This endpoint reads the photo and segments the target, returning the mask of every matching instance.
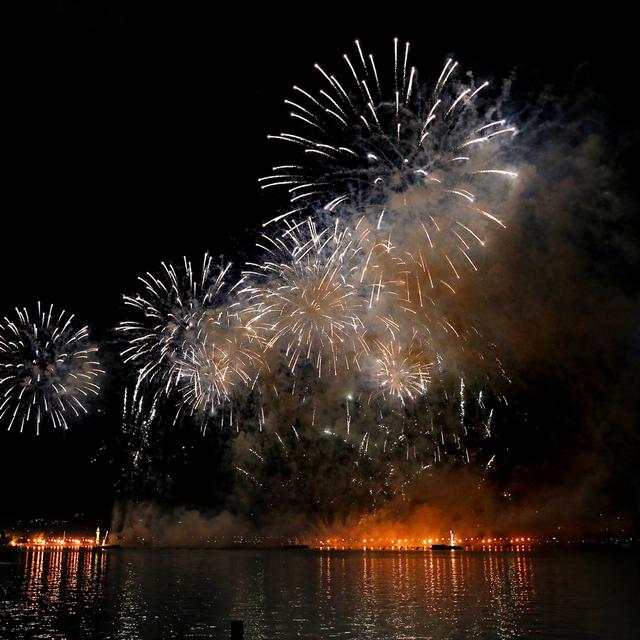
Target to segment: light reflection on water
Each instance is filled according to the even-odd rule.
[[[20,564],[0,564],[0,638],[112,639],[229,638],[229,619],[244,619],[247,639],[329,638],[406,639],[503,638],[632,638],[640,624],[638,590],[638,553],[630,551],[457,552],[374,552],[138,550],[109,551],[31,549]]]

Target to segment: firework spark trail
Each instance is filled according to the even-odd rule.
[[[409,64],[409,42],[400,48],[397,38],[394,42],[393,83],[387,79],[371,53],[367,56],[356,40],[357,56],[344,55],[345,71],[334,76],[316,63],[320,83],[317,91],[294,86],[295,98],[285,100],[297,130],[268,137],[287,144],[293,154],[291,162],[275,166],[274,173],[259,180],[262,189],[285,188],[295,208],[268,221],[264,226],[299,228],[300,224],[291,221],[304,215],[320,219],[338,213],[369,233],[368,247],[376,247],[356,269],[363,276],[375,273],[380,280],[369,287],[368,310],[375,313],[359,313],[358,343],[362,347],[353,361],[361,368],[363,355],[376,361],[376,379],[390,395],[408,399],[425,394],[428,368],[420,368],[413,385],[398,384],[398,377],[410,380],[408,361],[398,357],[410,335],[424,344],[434,343],[430,351],[442,364],[443,354],[448,362],[457,348],[464,349],[465,321],[448,319],[446,295],[455,295],[464,272],[479,272],[473,249],[486,247],[486,225],[506,226],[492,210],[517,174],[506,160],[516,128],[498,115],[499,105],[485,105],[480,100],[490,83],[476,83],[468,73],[465,82],[458,80],[459,63],[449,58],[431,92],[418,82],[417,69]],[[333,370],[337,371],[333,340],[329,340]],[[309,334],[299,334],[298,344],[310,345]],[[293,349],[293,359],[300,357],[300,349]]]
[[[320,228],[312,218],[293,225],[288,222],[282,235],[265,236],[261,248],[267,252],[267,259],[244,273],[242,295],[245,299],[243,308],[252,329],[262,338],[266,352],[282,351],[292,372],[309,363],[316,368],[318,375],[327,370],[334,375],[347,371],[374,368],[377,372],[370,380],[383,392],[407,401],[426,392],[429,369],[434,359],[443,357],[432,344],[450,353],[459,349],[464,341],[463,331],[445,317],[436,296],[431,296],[421,262],[408,252],[398,255],[398,251],[361,217],[352,228],[344,225],[338,219]]]
[[[168,395],[176,390],[179,396],[177,415],[183,410],[213,415],[221,405],[229,401],[234,391],[240,386],[254,384],[259,372],[267,366],[262,356],[264,346],[260,338],[248,323],[240,301],[236,300],[234,286],[227,286],[226,281],[230,266],[215,268],[209,255],[205,254],[201,271],[198,275],[186,257],[180,267],[162,262],[163,276],[158,278],[150,274],[138,279],[146,286],[145,295],[124,296],[125,303],[143,315],[143,319],[122,322],[117,329],[128,338],[129,345],[122,353],[126,362],[133,364],[137,373],[137,389],[144,385]]]
[[[393,247],[372,230],[363,217],[351,228],[341,224],[339,220],[320,228],[311,218],[294,225],[288,224],[281,236],[265,236],[261,248],[267,252],[267,259],[244,273],[242,294],[246,300],[244,310],[251,319],[248,323],[262,339],[267,353],[282,351],[289,367],[305,385],[304,364],[312,364],[319,376],[328,369],[334,376],[353,370],[361,376],[363,369],[376,371],[369,379],[381,393],[409,402],[426,393],[432,362],[447,360],[467,342],[466,334],[443,316],[435,299],[421,292],[419,279],[416,285],[408,282],[408,275],[415,269],[416,259],[405,251],[405,257],[398,257]],[[436,351],[434,344],[449,355]],[[400,314],[397,321],[392,314]]]
[[[253,387],[260,373],[269,368],[264,356],[264,341],[242,317],[242,313],[233,307],[208,311],[203,314],[202,330],[197,341],[186,350],[178,367],[177,376],[178,384],[183,396],[183,402],[191,410],[213,415],[222,404],[230,401],[232,396],[242,386]]]
[[[98,348],[90,342],[87,326],[78,328],[73,315],[68,315],[63,309],[60,313],[54,312],[53,304],[47,309],[38,302],[36,312],[30,314],[27,308],[15,310],[15,318],[4,317],[0,325],[0,421],[8,422],[7,429],[11,430],[17,424],[21,433],[27,424],[34,424],[38,435],[43,421],[49,421],[53,427],[66,429],[68,416],[76,417],[88,414],[88,401],[99,392],[99,379],[104,372],[95,358]]]
[[[295,159],[291,162],[273,167],[273,173],[260,179],[261,189],[285,188],[295,208],[270,220],[267,225],[309,212],[308,208],[333,212],[349,203],[361,214],[371,216],[395,235],[410,217],[426,242],[420,262],[441,273],[431,281],[455,291],[451,279],[458,280],[465,269],[478,270],[472,254],[473,246],[484,246],[486,223],[504,227],[500,217],[491,210],[501,186],[494,183],[517,178],[517,173],[503,160],[510,140],[518,131],[506,120],[481,115],[478,100],[489,82],[464,86],[454,79],[459,64],[449,58],[432,92],[418,84],[416,67],[408,67],[409,43],[399,52],[397,38],[394,42],[393,82],[381,81],[373,55],[365,56],[357,41],[358,56],[353,59],[344,54],[345,69],[342,74],[332,75],[316,64],[322,88],[311,92],[294,85],[295,99],[285,101],[299,133],[284,132],[268,138],[288,144]],[[496,108],[492,105],[482,112],[493,115]]]
[[[375,356],[377,366],[376,375],[377,381],[382,392],[398,398],[403,402],[413,399],[427,392],[427,385],[430,380],[430,369],[433,364],[433,359],[429,351],[421,343],[415,330],[408,344],[400,341],[390,341],[386,343],[376,340],[377,352]]]
[[[362,270],[366,262],[366,234],[342,225],[338,220],[320,230],[312,219],[308,219],[301,223],[291,226],[280,236],[263,236],[264,242],[260,247],[267,255],[261,264],[250,263],[251,270],[244,273],[245,286],[241,293],[247,296],[253,316],[251,324],[265,336],[267,349],[279,348],[284,352],[289,369],[293,371],[303,362],[312,362],[319,376],[327,369],[335,375],[342,369],[357,368],[357,354],[363,347],[362,337],[365,329],[366,300],[370,297],[366,288],[375,286],[364,280]]]
[[[131,466],[134,473],[138,468],[142,457],[149,446],[149,436],[150,430],[157,416],[158,406],[158,397],[154,396],[149,399],[139,391],[139,387],[135,387],[131,390],[125,388],[123,400],[122,431],[127,439],[127,448],[132,451]]]
[[[149,273],[137,279],[144,285],[144,293],[133,296],[123,295],[125,305],[136,311],[139,319],[122,321],[117,328],[130,344],[121,354],[126,362],[134,366],[137,376],[137,384],[154,384],[166,393],[176,386],[180,364],[204,331],[204,312],[220,300],[225,283],[224,279],[229,267],[214,269],[210,255],[205,254],[199,278],[190,263],[185,258],[182,266],[162,262],[162,274],[159,278]]]

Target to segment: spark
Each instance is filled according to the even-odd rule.
[[[89,401],[100,393],[99,381],[104,372],[96,358],[98,348],[90,342],[88,326],[78,327],[74,317],[63,310],[57,313],[52,304],[47,308],[38,301],[35,312],[29,312],[28,308],[16,309],[13,317],[4,317],[0,324],[0,422],[4,422],[10,431],[15,425],[22,434],[26,426],[35,425],[36,434],[40,433],[42,423],[47,422],[55,428],[68,429],[68,417],[78,417],[89,413]]]

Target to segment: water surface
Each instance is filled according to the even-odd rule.
[[[632,550],[585,551],[552,550],[519,552],[328,552],[304,551],[120,550],[109,551],[29,551],[21,564],[0,564],[0,638],[17,640],[25,638],[155,640],[174,638],[229,638],[229,620],[243,619],[246,639],[274,640],[299,638],[400,639],[514,638],[621,639],[640,637],[639,554]]]

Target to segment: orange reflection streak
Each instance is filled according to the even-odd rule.
[[[69,593],[82,593],[97,598],[101,592],[107,569],[107,554],[80,547],[71,546],[46,548],[42,545],[26,548],[24,567],[24,593],[27,606],[39,611],[43,602],[53,607],[63,602],[77,604],[77,600],[69,597]]]

